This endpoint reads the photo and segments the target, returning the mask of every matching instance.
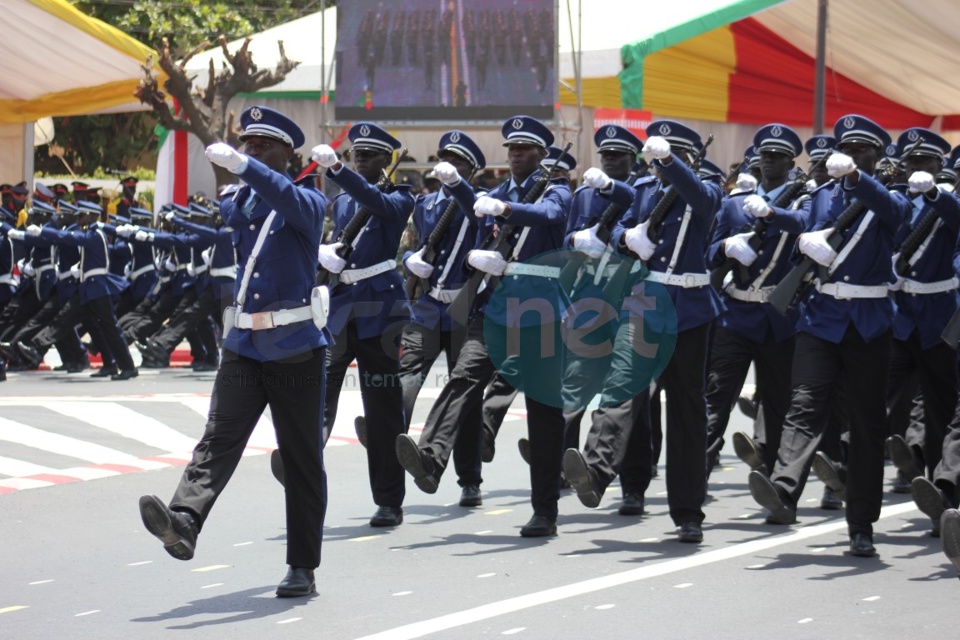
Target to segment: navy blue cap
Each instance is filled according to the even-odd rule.
[[[122,214],[118,212],[113,215],[115,222],[122,224],[128,224],[131,222],[131,218],[127,215]]]
[[[93,213],[102,214],[103,210],[100,205],[89,201],[85,201],[81,200],[76,202],[78,210],[78,214]]]
[[[899,146],[895,143],[892,142],[884,148],[884,157],[894,160],[898,160],[901,154],[901,150]]]
[[[79,210],[77,206],[72,203],[68,202],[64,200],[61,200],[58,205],[58,211],[59,215],[64,216],[71,216],[79,214]]]
[[[153,212],[147,209],[134,207],[130,207],[129,212],[131,218],[136,219],[148,219],[152,220],[154,216]]]
[[[956,146],[958,147],[954,147],[949,156],[948,161],[949,165],[955,170],[958,170],[960,163],[960,145]]]
[[[541,163],[548,168],[554,164],[558,165],[559,169],[570,171],[576,168],[577,164],[576,159],[570,154],[564,152],[560,147],[550,146],[547,150],[548,152],[547,157],[543,159]]]
[[[31,206],[30,211],[31,214],[53,215],[57,213],[56,208],[44,202],[40,201],[34,201]]]
[[[594,143],[598,146],[599,152],[608,151],[606,150],[627,153],[635,155],[639,153],[643,146],[643,142],[629,130],[619,125],[608,125],[597,129],[594,136]]]
[[[759,156],[754,146],[750,145],[744,150],[744,161],[743,166],[748,169],[760,166],[759,165]]]
[[[890,135],[879,125],[868,118],[854,114],[841,117],[836,123],[834,129],[834,136],[837,140],[838,147],[846,143],[864,143],[876,146],[882,150],[892,142]]]
[[[512,144],[521,144],[538,146],[545,149],[553,144],[555,138],[547,126],[535,118],[524,115],[519,115],[506,120],[501,129],[502,135],[506,141],[502,146],[508,146]]]
[[[670,120],[659,120],[651,123],[646,129],[647,136],[659,136],[664,138],[669,142],[671,146],[679,147],[687,151],[693,151],[702,143],[700,135],[696,131],[689,127],[678,122]]]
[[[711,161],[705,158],[701,160],[698,173],[702,179],[709,179],[716,178],[722,180],[726,180],[726,173],[717,165]]]
[[[452,130],[443,134],[440,140],[439,145],[438,156],[446,151],[452,152],[468,161],[478,170],[482,170],[485,166],[485,157],[476,142],[469,137],[465,132],[457,130]]]
[[[816,162],[833,149],[836,144],[836,139],[832,136],[824,134],[811,136],[805,143],[804,148],[809,157],[812,162]]]
[[[213,215],[210,209],[206,207],[195,202],[191,202],[189,206],[189,214],[192,216],[206,217],[210,217]]]
[[[758,129],[753,139],[753,145],[758,153],[767,152],[774,152],[788,155],[793,158],[803,153],[803,144],[798,134],[788,126],[773,122]]]
[[[169,206],[169,210],[173,211],[182,216],[189,216],[191,211],[189,207],[175,203],[171,203]]]
[[[920,127],[912,127],[902,132],[897,141],[897,143],[901,150],[905,150],[922,138],[923,142],[912,153],[912,155],[922,155],[940,158],[951,153],[950,143],[938,134],[928,129]]]
[[[258,136],[270,138],[280,141],[295,149],[303,145],[306,140],[300,127],[284,114],[265,106],[254,106],[245,110],[241,115],[240,122],[243,130],[238,139],[243,141],[250,137]]]
[[[383,153],[391,153],[402,146],[400,142],[383,128],[376,124],[371,122],[361,122],[356,124],[349,130],[348,135],[354,149],[362,149],[371,150]]]

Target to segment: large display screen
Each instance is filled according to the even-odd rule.
[[[497,121],[522,113],[542,119],[553,118],[556,100],[556,0],[406,0],[399,2],[380,0],[355,0],[339,3],[336,63],[336,116],[338,120],[371,119],[381,121]]]

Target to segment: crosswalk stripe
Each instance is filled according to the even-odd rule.
[[[2,456],[0,456],[0,475],[21,477],[42,474],[57,473],[61,471],[52,468]]]
[[[47,405],[49,409],[127,438],[132,439],[163,451],[191,451],[196,443],[195,439],[187,436],[155,419],[114,402],[90,402],[62,401]]]

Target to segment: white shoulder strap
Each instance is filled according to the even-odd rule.
[[[276,215],[275,209],[268,216],[262,227],[251,253],[248,258],[241,283],[236,298],[238,312],[242,309],[245,299],[246,292],[256,261],[257,256],[261,250],[266,238],[269,233],[272,222]]]

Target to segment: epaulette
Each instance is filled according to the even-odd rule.
[[[651,183],[657,182],[657,177],[648,175],[639,177],[634,181],[632,186],[636,187]]]

